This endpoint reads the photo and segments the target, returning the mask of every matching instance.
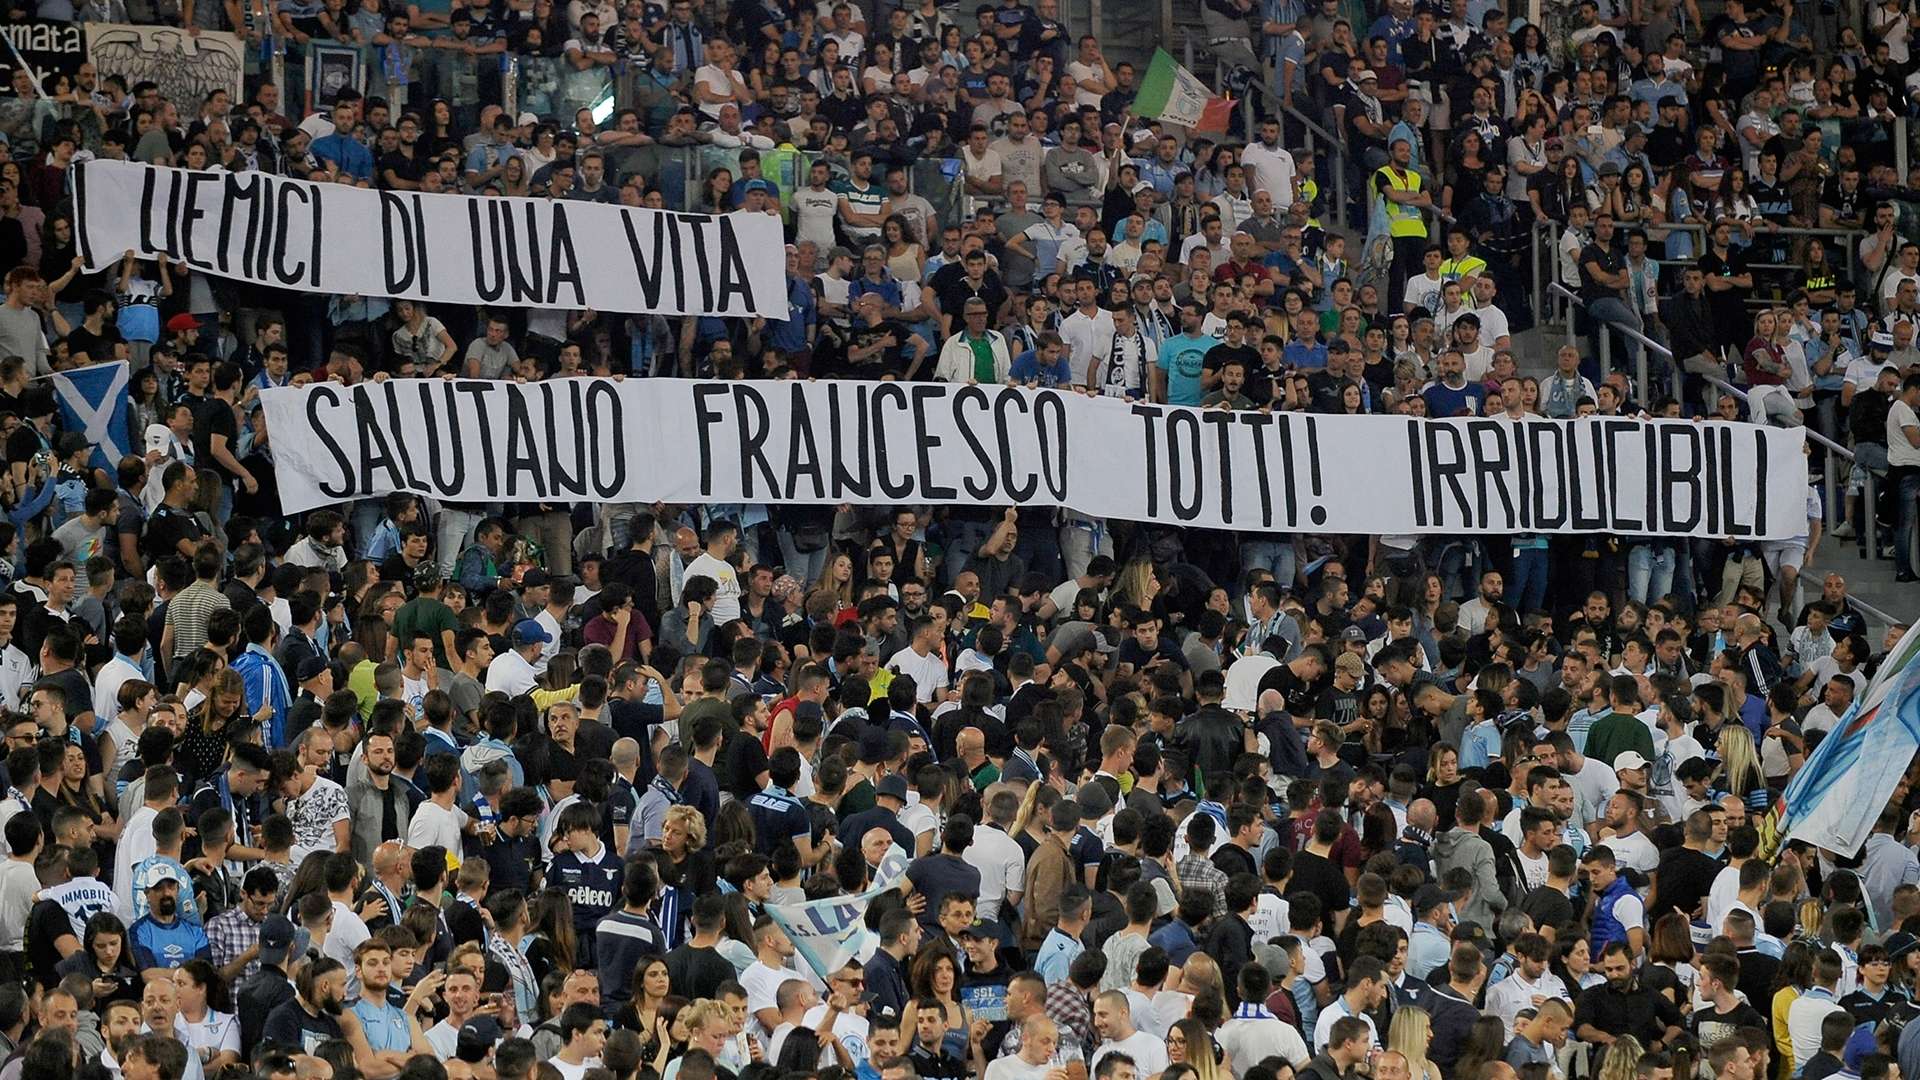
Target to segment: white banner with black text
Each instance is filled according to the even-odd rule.
[[[433,302],[612,312],[787,317],[782,222],[768,214],[692,214],[577,201],[381,191],[246,172],[196,171],[98,159],[74,166],[73,185],[81,253],[90,272],[115,267],[128,250],[145,259],[162,255],[210,275],[298,291],[391,297]]]
[[[591,502],[1046,505],[1091,516],[1200,527],[1330,533],[1616,533],[1783,539],[1805,535],[1807,478],[1802,431],[1735,423],[1598,418],[1574,421],[1336,416],[1158,406],[1062,391],[964,384],[836,381],[715,381],[575,378],[532,383],[429,379],[279,388],[262,391],[283,508],[289,512],[402,490],[464,503]]]

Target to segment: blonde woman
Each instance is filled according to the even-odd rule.
[[[713,855],[705,849],[707,837],[707,823],[693,806],[683,804],[668,808],[662,823],[659,848],[666,857],[658,861],[662,886],[675,885],[684,887],[694,896],[706,895],[715,888],[716,872]]]
[[[1631,1035],[1621,1035],[1608,1045],[1594,1080],[1637,1080],[1639,1062],[1646,1055],[1642,1045]]]
[[[722,1059],[733,1032],[733,1020],[731,1011],[723,1001],[702,998],[694,1001],[681,1010],[675,1018],[674,1033],[677,1041],[683,1041],[688,1050],[698,1049],[706,1051],[718,1061]],[[684,1055],[669,1062],[661,1080],[676,1080]]]
[[[1410,1080],[1441,1080],[1441,1071],[1426,1057],[1432,1038],[1431,1022],[1428,1012],[1416,1007],[1407,1007],[1395,1011],[1388,1034],[1387,1047],[1402,1054],[1408,1062]]]
[[[850,556],[843,552],[834,555],[823,567],[820,577],[812,585],[808,592],[823,590],[832,592],[841,608],[852,605],[854,589],[854,565]]]
[[[1731,722],[1722,727],[1716,746],[1722,765],[1718,777],[1719,787],[1740,798],[1755,823],[1768,811],[1769,796],[1757,751],[1750,732],[1739,722]]]
[[[1132,560],[1123,567],[1111,597],[1114,606],[1131,605],[1150,610],[1160,590],[1151,560],[1143,557]]]
[[[1171,1025],[1166,1040],[1166,1048],[1170,1068],[1176,1065],[1184,1065],[1193,1070],[1191,1074],[1196,1080],[1231,1080],[1232,1073],[1228,1064],[1223,1062],[1207,1025],[1197,1019],[1184,1018]]]

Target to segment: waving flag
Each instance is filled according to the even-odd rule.
[[[1909,629],[1883,661],[1874,678],[1790,782],[1762,825],[1762,857],[1771,858],[1778,846],[1789,840],[1800,840],[1841,855],[1850,855],[1862,846],[1920,746],[1920,627]]]
[[[802,958],[822,980],[832,979],[851,960],[866,961],[878,946],[878,937],[864,922],[865,912],[873,899],[889,889],[896,888],[904,876],[911,859],[896,843],[882,860],[868,889],[855,896],[841,896],[794,904],[767,904],[766,911],[789,937]]]
[[[1225,132],[1233,105],[1231,98],[1214,94],[1206,84],[1163,49],[1157,49],[1141,83],[1133,107],[1136,116],[1146,119],[1156,119],[1201,131]]]
[[[56,373],[52,377],[63,430],[81,432],[94,448],[91,464],[112,472],[122,457],[129,453],[127,426],[130,368],[126,361],[89,366]]]

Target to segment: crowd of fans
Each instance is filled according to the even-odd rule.
[[[1675,3],[1546,5],[1543,26],[1478,2],[1206,0],[1203,35],[1234,85],[1256,79],[1344,136],[1352,191],[1329,191],[1292,118],[1258,94],[1252,130],[1217,144],[1130,114],[1140,72],[1069,32],[1053,0],[982,7],[646,3],[186,3],[46,0],[32,14],[237,31],[259,44],[245,100],[165,101],[153,83],[19,71],[1,104],[0,505],[0,698],[6,750],[0,836],[0,1075],[32,1080],[801,1080],[1291,1080],[1887,1080],[1920,1075],[1920,862],[1904,783],[1860,852],[1771,844],[1765,814],[1907,629],[1870,625],[1839,574],[1802,582],[1827,513],[1810,491],[1805,535],[1757,544],[1609,534],[1448,537],[1230,534],[1101,520],[1045,508],[432,504],[404,494],[284,516],[259,391],[316,380],[686,375],[1007,381],[1204,407],[1555,418],[1651,413],[1811,425],[1847,443],[1889,496],[1847,526],[1885,533],[1907,581],[1920,493],[1920,221],[1891,172],[1890,114],[1906,112],[1909,12]],[[787,320],[731,320],[452,307],[267,291],[132,254],[92,274],[76,254],[66,167],[82,154],[383,187],[776,214],[789,226]],[[1569,348],[1530,372],[1513,346],[1541,303],[1523,274],[1536,220],[1554,222],[1552,255],[1590,320],[1645,329],[1682,359],[1644,388]],[[48,373],[120,358],[131,363],[125,457],[59,422]],[[369,84],[294,95],[314,44],[365,49]],[[1348,197],[1373,221],[1360,251],[1321,218]],[[819,938],[844,916],[861,928],[846,962]],[[1710,400],[1708,374],[1753,392]]]

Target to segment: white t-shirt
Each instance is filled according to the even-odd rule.
[[[858,1067],[869,1060],[868,1040],[869,1022],[866,1018],[843,1012],[836,1018],[834,1033]],[[817,1032],[820,1024],[825,1018],[827,1006],[823,1003],[813,1007],[802,1018],[803,1025]],[[837,1063],[831,1048],[825,1048],[820,1059],[820,1067],[825,1068]]]
[[[1829,654],[1813,660],[1809,667],[1813,677],[1810,690],[1817,697],[1822,694],[1827,683],[1836,677],[1849,679],[1854,685],[1856,699],[1866,686],[1866,677],[1864,672],[1858,665],[1853,672],[1842,672],[1830,653]],[[1804,721],[1802,727],[1806,729]]]
[[[829,188],[817,191],[809,187],[802,187],[792,193],[792,205],[795,213],[797,239],[813,241],[823,254],[837,244],[833,228],[840,196]],[[811,266],[802,269],[810,272]]]
[[[438,844],[457,858],[461,849],[461,836],[468,816],[458,807],[444,808],[428,799],[415,808],[410,819],[406,842],[408,847],[416,850]]]
[[[923,802],[915,801],[901,810],[897,817],[899,823],[917,838],[924,833],[931,833],[939,827],[938,816]]]
[[[997,828],[990,826],[975,829],[973,842],[963,854],[964,860],[981,872],[981,879],[976,912],[980,919],[991,921],[999,919],[1007,892],[1024,892],[1025,854],[1018,842]]]
[[[516,651],[510,649],[499,654],[491,661],[487,670],[486,687],[487,692],[501,691],[511,698],[532,691],[537,686],[538,678],[532,665]]]
[[[1505,312],[1496,305],[1476,306],[1475,313],[1481,322],[1480,340],[1491,348],[1502,336],[1510,336],[1510,322]]]
[[[1277,1019],[1259,1019],[1244,1018],[1228,1020],[1219,1030],[1217,1038],[1237,1068],[1245,1069],[1241,1063],[1255,1063],[1271,1056],[1279,1056],[1297,1068],[1303,1067],[1310,1057],[1304,1041],[1292,1025]]]
[[[1313,1046],[1317,1050],[1323,1049],[1328,1045],[1333,1024],[1342,1017],[1356,1015],[1365,1022],[1369,1031],[1371,1043],[1376,1049],[1382,1047],[1379,1034],[1371,1017],[1364,1013],[1354,1014],[1341,997],[1337,997],[1321,1010],[1314,1029]]]
[[[1523,848],[1516,848],[1516,856],[1522,868],[1526,886],[1530,890],[1545,884],[1548,876],[1548,859],[1544,852],[1536,858],[1530,858]]]
[[[1125,1039],[1104,1041],[1095,1049],[1090,1062],[1090,1069],[1097,1071],[1099,1063],[1107,1054],[1118,1052],[1133,1058],[1137,1077],[1150,1077],[1164,1071],[1169,1064],[1165,1040],[1156,1038],[1148,1032],[1137,1030]]]
[[[922,656],[908,646],[894,654],[884,666],[889,670],[912,677],[916,690],[916,700],[923,704],[930,703],[938,693],[947,687],[949,678],[945,660],[932,651]]]
[[[1580,772],[1567,776],[1568,783],[1574,788],[1579,805],[1576,809],[1582,823],[1599,819],[1612,795],[1619,789],[1617,776],[1609,765],[1589,756]]]
[[[704,576],[714,580],[717,586],[711,612],[716,627],[741,618],[741,589],[736,572],[730,564],[703,551],[702,554],[686,565],[682,580],[695,576]]]
[[[1269,148],[1262,142],[1253,141],[1241,153],[1242,165],[1251,172],[1251,190],[1266,190],[1271,196],[1276,210],[1284,213],[1293,203],[1293,181],[1297,170],[1294,158],[1284,146]]]
[[[1629,835],[1608,837],[1602,841],[1614,855],[1618,866],[1631,868],[1647,874],[1658,868],[1659,851],[1644,832],[1636,832]]]
[[[1920,427],[1920,418],[1913,407],[1897,399],[1892,404],[1887,420],[1886,433],[1888,448],[1888,462],[1890,466],[1920,466],[1920,447],[1912,446],[1902,429]]]
[[[792,979],[801,979],[801,975],[789,968],[773,968],[757,960],[754,964],[740,974],[741,986],[747,990],[750,1028],[756,1036],[764,1040],[770,1038],[771,1032],[761,1027],[755,1017],[758,1011],[776,1009],[776,996],[779,986]]]
[[[1069,366],[1075,385],[1088,379],[1098,360],[1106,359],[1111,351],[1115,330],[1112,313],[1100,307],[1091,318],[1077,309],[1061,322],[1060,335],[1069,348]],[[1070,585],[1073,589],[1062,609],[1070,608],[1079,588],[1075,581],[1069,580],[1056,593]]]
[[[1050,1062],[1039,1065],[1030,1065],[1018,1054],[1001,1057],[990,1063],[985,1071],[985,1080],[1044,1080],[1047,1075],[1055,1066]]]
[[[731,77],[731,73],[715,65],[708,64],[700,67],[696,70],[694,78],[697,85],[707,87],[711,93],[725,97],[735,94],[736,88]],[[699,107],[708,118],[718,120],[725,102],[702,102]]]

